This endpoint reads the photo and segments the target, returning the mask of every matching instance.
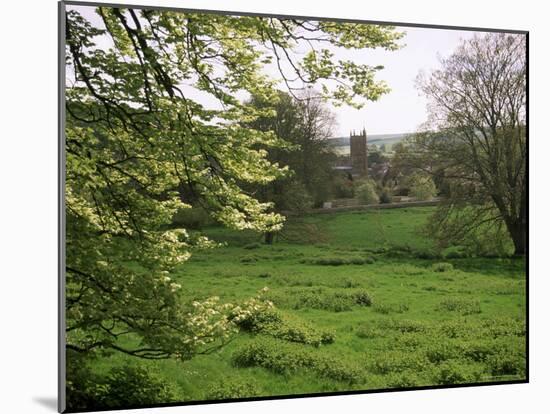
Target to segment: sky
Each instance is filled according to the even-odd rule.
[[[415,79],[421,71],[428,72],[439,67],[438,57],[448,57],[464,40],[472,37],[476,32],[444,29],[397,27],[397,31],[404,31],[405,35],[399,42],[403,47],[396,51],[386,51],[382,49],[373,49],[353,50],[333,49],[335,59],[347,58],[356,62],[376,66],[381,64],[385,68],[378,72],[376,79],[385,81],[392,90],[375,102],[369,102],[360,110],[345,106],[331,108],[335,115],[337,124],[334,130],[334,136],[348,136],[351,130],[359,131],[365,128],[368,135],[379,134],[406,133],[414,132],[427,120],[426,101],[415,86]],[[71,6],[95,25],[101,23],[91,6]],[[190,89],[186,90],[195,99],[207,106],[215,106],[215,103],[205,94]],[[275,68],[267,68],[266,71],[273,76],[277,75]],[[109,47],[110,43],[106,42],[102,46]]]
[[[461,44],[463,40],[471,38],[476,32],[425,28],[397,28],[407,33],[401,41],[404,47],[396,51],[372,50],[353,51],[354,58],[358,63],[381,64],[384,68],[376,77],[381,80],[385,80],[391,89],[389,93],[382,96],[377,102],[370,102],[360,110],[347,107],[335,108],[339,125],[337,129],[339,136],[348,136],[351,129],[361,130],[364,126],[368,134],[409,133],[417,130],[419,126],[427,120],[426,100],[415,86],[415,79],[422,70],[427,73],[439,67],[438,56],[447,57]]]

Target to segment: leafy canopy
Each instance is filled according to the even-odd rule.
[[[270,211],[270,203],[259,201],[242,189],[241,183],[266,184],[288,174],[288,169],[267,160],[265,147],[284,148],[288,144],[271,132],[244,126],[273,110],[248,104],[245,96],[256,96],[265,101],[278,102],[276,87],[284,83],[291,93],[309,84],[319,85],[326,100],[359,107],[389,91],[386,85],[373,79],[379,68],[330,58],[336,48],[383,48],[393,51],[402,35],[390,27],[271,18],[99,7],[93,17],[76,6],[66,13],[66,198],[67,348],[84,355],[96,350],[112,350],[143,358],[189,358],[197,352],[209,352],[208,344],[233,333],[235,318],[262,303],[257,298],[240,307],[219,304],[216,298],[192,302],[182,299],[180,285],[170,278],[173,269],[187,260],[194,249],[213,247],[213,243],[184,229],[168,229],[167,225],[176,211],[199,201],[219,222],[236,229],[251,229],[262,232],[281,229],[283,217]]]

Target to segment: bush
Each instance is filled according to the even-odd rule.
[[[435,251],[431,250],[416,250],[412,253],[415,258],[429,260],[437,259],[439,257],[438,255]]]
[[[391,373],[386,376],[385,379],[388,387],[393,388],[409,388],[414,387],[420,385],[420,381],[417,375],[412,371],[404,371],[406,372]]]
[[[409,179],[410,191],[410,195],[411,195],[418,200],[429,200],[435,197],[437,193],[436,187],[431,177],[426,175],[420,174],[415,174]]]
[[[348,261],[344,259],[340,258],[323,258],[319,259],[316,259],[310,262],[313,263],[311,264],[326,266],[337,266],[344,265],[348,264]]]
[[[193,207],[191,208],[183,208],[178,210],[174,215],[172,219],[172,225],[176,227],[181,227],[189,229],[201,229],[205,227],[214,223],[214,221],[204,209],[200,207]]]
[[[443,338],[434,338],[433,343],[430,343],[429,348],[425,352],[426,358],[432,363],[439,364],[447,360],[459,357],[460,355],[460,350],[455,344],[450,341]]]
[[[467,315],[481,313],[481,309],[480,304],[478,300],[473,300],[458,298],[447,298],[440,302],[436,309],[446,311],[457,312],[463,315]]]
[[[443,257],[446,259],[458,259],[470,257],[468,253],[463,246],[452,246],[444,250]]]
[[[328,266],[356,265],[373,264],[376,260],[372,257],[365,257],[367,258],[358,257],[344,258],[330,257],[328,258],[324,258],[314,259],[309,261],[305,260],[306,263],[310,263],[315,265]]]
[[[468,364],[459,360],[448,360],[439,365],[434,372],[434,376],[433,380],[437,384],[447,385],[452,384],[464,384],[477,382],[483,377],[483,370],[480,366]]]
[[[404,303],[401,303],[397,304],[376,304],[373,306],[373,310],[378,313],[383,314],[398,313],[402,313],[406,312],[410,309],[409,308],[408,304]]]
[[[221,399],[232,399],[253,397],[261,395],[261,391],[255,383],[236,378],[227,378],[210,387],[206,394],[206,399],[214,400]]]
[[[432,266],[432,270],[436,272],[443,272],[452,271],[454,268],[452,264],[451,263],[441,262],[439,263],[434,263]]]
[[[392,197],[391,190],[387,189],[389,188],[384,188],[381,193],[380,196],[380,203],[383,204],[388,204],[392,203]]]
[[[284,292],[276,293],[272,292],[268,294],[269,298],[279,306],[285,306],[289,308],[298,309],[308,308],[315,309],[319,309],[336,312],[350,311],[354,305],[369,306],[372,304],[372,300],[367,291],[361,289],[357,290],[351,288],[339,290],[330,290],[323,288],[302,288],[300,289],[288,289]]]
[[[354,196],[353,181],[352,181],[346,177],[338,176],[333,179],[333,184],[332,191],[335,198],[351,198]]]
[[[377,356],[375,360],[371,361],[369,365],[372,372],[385,375],[394,372],[401,372],[405,370],[421,371],[421,370],[425,369],[427,362],[422,354],[403,351],[387,351]]]
[[[372,304],[372,300],[370,296],[367,291],[362,290],[355,292],[354,296],[356,303],[361,306],[371,306]]]
[[[242,263],[251,263],[256,262],[261,259],[259,258],[261,257],[254,255],[249,255],[241,258],[240,261]]]
[[[169,402],[176,399],[174,390],[156,374],[145,368],[130,365],[112,368],[106,375],[98,375],[90,369],[90,363],[93,359],[74,354],[74,352],[67,352],[67,397],[67,409],[72,411],[99,410],[134,407]]]
[[[526,361],[524,353],[510,352],[505,349],[487,357],[486,363],[490,370],[492,375],[497,376],[520,376],[524,377],[526,372]]]
[[[378,204],[380,200],[376,191],[376,185],[373,180],[367,179],[358,183],[355,189],[355,196],[361,203],[366,204]]]
[[[327,331],[321,331],[296,317],[286,316],[274,309],[263,309],[252,313],[246,318],[239,320],[238,325],[241,329],[255,333],[259,333],[287,341],[301,343],[316,346],[333,343],[335,339],[334,333]]]
[[[174,391],[158,377],[142,367],[132,366],[112,368],[105,382],[105,392],[99,396],[100,406],[112,408],[118,407],[141,406],[173,401],[174,399]]]
[[[319,376],[348,383],[355,383],[360,382],[363,378],[362,372],[356,367],[341,358],[336,358],[322,354],[312,352],[300,346],[293,345],[280,342],[261,340],[257,340],[246,345],[238,349],[233,355],[232,361],[235,366],[240,367],[248,367],[259,366],[279,374],[287,375],[295,373],[301,370],[308,370],[312,371]]]

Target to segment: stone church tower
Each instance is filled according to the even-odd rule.
[[[363,131],[358,134],[354,133],[356,131],[350,132],[350,155],[352,171],[352,175],[363,176],[367,176],[368,172],[367,153],[367,138],[366,131],[363,127]]]

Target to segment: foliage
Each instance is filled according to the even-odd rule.
[[[266,314],[277,311],[284,323],[316,333],[334,332],[334,343],[317,346],[276,338],[265,332],[255,332],[239,327],[241,333],[231,336],[231,342],[212,353],[182,363],[173,360],[151,361],[142,364],[158,366],[158,374],[178,392],[177,401],[201,400],[212,389],[229,382],[256,385],[262,396],[342,391],[353,389],[372,390],[390,387],[434,386],[441,366],[446,361],[455,361],[460,375],[483,371],[476,383],[526,379],[525,261],[521,258],[503,258],[469,257],[451,260],[455,270],[443,273],[433,272],[431,265],[443,259],[416,258],[418,251],[431,248],[431,240],[413,230],[428,221],[434,207],[414,208],[312,215],[296,223],[292,218],[285,225],[300,231],[305,223],[317,226],[329,242],[322,244],[313,244],[303,239],[284,241],[277,246],[248,250],[242,247],[259,240],[254,232],[240,232],[220,227],[208,228],[207,234],[225,242],[222,248],[196,252],[190,260],[174,272],[173,279],[184,287],[188,295],[200,300],[218,291],[221,302],[240,303],[267,284],[271,288],[264,295],[278,306],[259,311]],[[299,366],[283,375],[262,365],[240,367],[232,364],[234,355],[257,340],[270,342],[283,354],[294,354],[296,350],[338,361],[361,374],[361,379],[351,385],[320,373],[317,369]],[[376,262],[367,266],[316,266],[299,264],[302,258],[362,257],[376,255]],[[373,300],[371,307],[355,305],[351,298],[345,300],[346,313],[334,313],[330,297],[334,294],[352,293],[365,291]],[[119,353],[98,356],[91,365],[105,374],[111,367],[132,363],[131,358]],[[460,310],[451,311],[437,306],[450,297],[468,303],[478,301],[482,312],[462,315]],[[386,257],[392,245],[407,244],[409,248],[400,250],[400,257]],[[259,260],[243,266],[239,261],[242,256],[255,253]],[[384,375],[373,372],[370,365],[377,361],[386,366]],[[316,296],[316,302],[300,303],[307,296]],[[280,354],[271,354],[270,360],[278,358]],[[258,276],[269,273],[268,279]],[[382,229],[387,238],[381,239]]]
[[[458,312],[462,315],[469,315],[479,313],[481,313],[481,309],[480,304],[478,300],[465,299],[453,297],[449,297],[441,301],[438,306],[438,309],[446,311],[454,312]]]
[[[87,362],[77,355],[72,354],[68,372],[67,393],[67,407],[71,410],[93,409],[97,410],[106,409],[137,407],[175,401],[175,390],[158,375],[143,367],[131,365],[112,367],[106,376],[98,375],[91,370]]]
[[[406,303],[376,303],[373,307],[373,311],[379,313],[383,314],[398,313],[403,313],[408,311],[410,306]]]
[[[440,364],[435,371],[434,376],[434,382],[437,384],[468,384],[481,381],[483,374],[483,368],[479,366],[474,366],[466,364],[458,359],[458,361],[452,360],[447,360]]]
[[[370,256],[364,258],[362,257],[338,258],[340,257],[326,257],[317,259],[309,260],[305,260],[306,263],[310,263],[315,265],[328,266],[354,265],[371,264],[375,262],[374,258]]]
[[[434,214],[433,218],[425,228],[425,233],[434,238],[439,249],[448,249],[453,246],[462,250],[465,255],[474,256],[497,257],[503,257],[511,255],[514,249],[512,240],[503,222],[494,218],[498,216],[498,211],[489,206],[488,208],[467,206],[459,208],[444,202]]]
[[[233,362],[236,366],[243,367],[259,366],[281,374],[289,375],[303,369],[310,370],[314,372],[318,375],[339,381],[350,383],[354,383],[360,381],[363,375],[359,369],[339,358],[330,357],[319,353],[314,353],[309,350],[299,346],[269,340],[256,340],[239,349],[233,356]]]
[[[373,302],[371,297],[367,291],[363,289],[343,289],[331,290],[319,287],[288,290],[287,294],[281,295],[271,292],[268,297],[279,306],[294,309],[301,309],[305,308],[320,309],[336,312],[351,311],[354,305],[365,306],[371,306]]]
[[[380,197],[380,203],[383,204],[387,204],[392,203],[392,193],[390,189],[386,187],[384,187],[381,192]]]
[[[354,190],[353,181],[349,177],[342,175],[336,175],[332,180],[332,194],[337,198],[352,198],[354,195]]]
[[[219,305],[215,299],[191,303],[181,296],[180,285],[171,279],[171,272],[190,257],[190,250],[213,246],[203,237],[195,237],[184,229],[165,229],[178,211],[197,205],[205,206],[212,218],[233,229],[272,232],[282,229],[283,217],[271,211],[272,204],[258,200],[243,190],[244,185],[265,184],[288,174],[288,169],[268,161],[264,147],[287,148],[288,144],[272,133],[244,126],[267,113],[238,99],[238,91],[276,101],[275,81],[264,74],[263,67],[285,56],[307,84],[319,84],[326,99],[359,107],[389,90],[374,78],[380,67],[330,60],[324,41],[334,47],[395,49],[402,34],[387,26],[371,26],[199,13],[97,7],[96,18],[89,21],[72,5],[66,15],[66,200],[67,348],[86,355],[102,349],[148,359],[190,358],[207,344],[226,337],[233,328],[225,315],[232,306]],[[301,60],[297,53],[301,31],[311,28],[323,38]],[[216,103],[210,106],[191,98],[201,93]],[[335,78],[343,81],[333,89],[327,81]],[[279,75],[288,83],[288,75],[283,72]],[[128,340],[137,334],[139,341]]]
[[[526,79],[526,36],[501,33],[475,35],[465,42],[450,56],[441,60],[440,68],[418,78],[418,86],[429,100],[430,120],[425,129],[410,140],[408,150],[396,155],[399,162],[430,174],[438,180],[448,199],[432,222],[430,227],[452,239],[466,239],[483,225],[499,228],[504,226],[514,244],[514,254],[525,255],[526,244],[527,190]]]
[[[245,398],[248,398],[261,395],[261,391],[255,382],[247,381],[237,378],[225,378],[209,388],[206,394],[205,398],[209,400]]]
[[[202,208],[198,207],[193,207],[191,208],[182,208],[178,209],[172,218],[172,225],[176,227],[180,227],[190,229],[200,230],[208,225],[212,225],[213,221],[206,210]]]
[[[435,263],[432,265],[432,269],[436,272],[447,272],[452,271],[454,267],[453,266],[451,263],[443,262],[437,262],[439,263]]]
[[[271,114],[258,117],[254,122],[250,123],[250,127],[267,132],[271,131],[278,137],[288,143],[288,147],[282,149],[266,147],[267,157],[271,162],[288,168],[292,177],[282,178],[271,183],[253,187],[253,190],[260,199],[273,202],[277,211],[301,211],[315,206],[319,206],[330,196],[331,182],[333,175],[332,166],[334,157],[327,140],[333,135],[334,115],[324,103],[318,92],[309,89],[297,95],[279,91],[276,101],[255,96],[250,101],[250,105],[262,110],[273,109]]]
[[[376,184],[373,180],[369,179],[365,179],[355,184],[355,197],[360,200],[361,203],[366,204],[378,204],[380,200],[379,199],[376,189]]]
[[[413,197],[418,200],[431,200],[436,196],[437,192],[434,182],[430,176],[425,174],[415,174],[409,178],[410,194]]]
[[[319,330],[299,318],[283,315],[280,311],[267,309],[253,313],[238,323],[241,329],[255,333],[259,333],[290,342],[294,342],[317,346],[334,342],[335,336],[332,332]]]

